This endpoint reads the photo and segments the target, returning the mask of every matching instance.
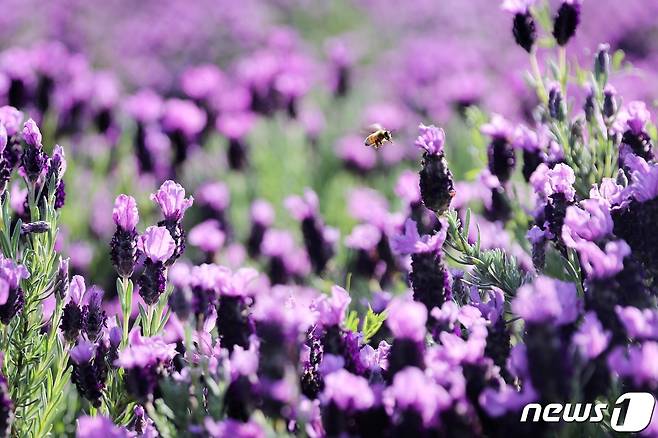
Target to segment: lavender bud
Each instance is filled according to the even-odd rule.
[[[176,287],[169,298],[169,305],[172,310],[177,316],[181,321],[186,321],[189,317],[192,310],[192,299],[193,299],[191,291],[187,288],[182,288]]]
[[[552,118],[559,121],[564,121],[566,114],[565,103],[559,87],[558,85],[553,85],[549,91],[549,99],[548,103],[549,113]]]
[[[69,258],[60,258],[58,272],[56,276],[54,289],[55,295],[59,300],[63,300],[67,293],[69,288]]]
[[[29,223],[22,224],[21,229],[21,234],[23,235],[44,233],[50,230],[50,226],[48,222],[42,221],[38,221]]]
[[[610,57],[609,52],[610,46],[607,44],[601,44],[595,57],[594,70],[596,80],[600,84],[606,84],[610,71]]]
[[[74,342],[79,336],[82,328],[84,316],[83,311],[75,302],[71,301],[66,304],[63,310],[60,326],[60,330],[61,330],[65,339],[69,342]]]
[[[560,46],[564,46],[575,34],[580,18],[580,4],[582,0],[565,0],[561,5],[554,19],[553,35]]]
[[[85,305],[83,309],[84,317],[82,327],[89,340],[96,340],[106,326],[106,312],[102,309],[103,290],[94,286],[90,292],[89,304]]]
[[[590,90],[585,99],[585,102],[583,108],[585,115],[585,117],[588,123],[592,123],[595,119],[595,100],[594,95],[592,90]]]
[[[536,27],[532,16],[527,9],[524,13],[520,12],[515,14],[513,24],[513,33],[516,43],[529,53],[531,52],[534,43],[536,39]]]
[[[602,110],[604,117],[609,118],[613,117],[617,111],[617,103],[615,98],[616,94],[615,88],[609,85],[604,88],[604,99],[603,106]]]

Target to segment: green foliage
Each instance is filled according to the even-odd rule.
[[[476,286],[480,289],[500,288],[508,297],[514,296],[517,289],[528,280],[527,275],[520,270],[516,259],[500,249],[481,250],[479,231],[476,243],[469,243],[468,236],[471,214],[469,209],[466,214],[465,223],[463,227],[455,210],[449,210],[446,215],[448,226],[446,245],[444,249],[447,256],[458,264],[473,267],[466,273],[463,282]]]

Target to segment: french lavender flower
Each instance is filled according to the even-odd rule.
[[[190,146],[197,138],[205,126],[207,121],[206,113],[198,107],[192,101],[173,98],[166,101],[164,104],[161,122],[163,129],[169,136],[174,147],[173,167],[178,167],[186,160]]]
[[[451,300],[451,277],[442,260],[442,249],[447,233],[447,223],[444,219],[440,219],[440,229],[431,236],[425,235],[421,237],[418,232],[416,223],[409,218],[405,223],[404,234],[392,238],[391,245],[394,252],[401,254],[410,254],[412,259],[410,277],[414,299],[424,305],[428,314],[435,307],[441,307],[444,302]],[[430,317],[429,324],[433,324],[434,320]]]
[[[645,126],[651,116],[644,102],[638,101],[633,101],[628,104],[619,119],[625,120],[625,130],[623,131],[622,144],[630,147],[632,153],[648,161],[654,159],[653,145],[650,137],[646,131]]]
[[[22,134],[25,147],[22,157],[22,166],[26,175],[31,182],[35,183],[45,168],[47,161],[46,155],[43,151],[41,142],[42,138],[40,131],[34,120],[30,119],[25,122]]]
[[[60,327],[65,340],[69,342],[75,342],[78,338],[82,329],[85,316],[83,312],[82,301],[86,291],[86,285],[83,277],[76,275],[71,280],[66,298],[67,302],[64,307],[61,320]]]
[[[502,8],[510,13],[514,14],[513,25],[513,33],[516,43],[529,53],[532,51],[532,48],[536,40],[536,25],[529,9],[536,0],[505,0],[502,5]]]
[[[573,170],[568,165],[561,163],[557,164],[551,169],[543,162],[537,168],[530,178],[530,182],[533,187],[538,199],[538,204],[535,213],[535,222],[540,229],[545,232],[547,238],[561,244],[562,240],[562,228],[567,208],[574,202],[575,194],[574,184],[576,179]]]
[[[70,350],[70,354],[73,366],[72,380],[81,395],[88,400],[95,407],[100,407],[104,389],[109,369],[106,360],[107,348],[103,342],[97,345],[85,340],[80,340],[77,345]]]
[[[553,83],[549,85],[548,96],[548,108],[550,117],[558,121],[564,121],[566,116],[566,103],[563,97],[561,88],[559,83]]]
[[[289,197],[285,200],[285,204],[292,216],[296,219],[301,222],[302,232],[307,252],[316,274],[321,274],[334,253],[334,246],[338,238],[338,231],[330,227],[326,227],[323,223],[318,211],[318,198],[316,193],[309,189],[305,189],[303,196],[293,196]]]
[[[254,330],[252,318],[248,313],[250,297],[253,293],[248,286],[258,275],[257,271],[249,268],[243,268],[234,273],[224,267],[216,282],[219,293],[219,297],[217,309],[217,328],[222,347],[231,351],[237,346],[249,348],[249,337]]]
[[[488,147],[488,168],[491,174],[497,177],[502,184],[505,184],[510,178],[516,163],[515,152],[511,142],[512,136],[512,128],[508,121],[499,115],[494,114],[489,123],[483,125],[481,129],[482,133],[491,137],[491,141]]]
[[[275,213],[273,208],[270,203],[261,199],[257,199],[252,204],[250,210],[251,229],[247,241],[246,246],[249,256],[253,258],[260,255],[262,241],[266,231],[273,223],[275,218]]]
[[[58,300],[62,300],[66,297],[69,290],[69,266],[70,258],[59,258],[59,265],[57,274],[55,278],[54,291],[55,296]]]
[[[575,35],[576,29],[579,26],[582,0],[563,0],[559,9],[554,18],[553,29],[553,35],[558,45],[565,46],[571,38]]]
[[[142,338],[139,327],[131,331],[129,338],[129,345],[121,351],[115,364],[125,370],[124,379],[127,391],[140,402],[145,402],[150,400],[158,384],[158,380],[167,374],[176,353],[175,344],[168,344],[159,336]]]
[[[540,140],[538,134],[524,125],[519,125],[514,132],[514,138],[513,145],[518,149],[522,151],[523,157],[523,162],[522,171],[525,181],[529,182],[532,174],[540,164],[548,161],[548,158],[545,152],[541,149]]]
[[[148,305],[153,305],[157,303],[162,293],[164,293],[166,286],[166,268],[165,264],[174,254],[177,248],[176,243],[166,228],[161,226],[150,226],[137,240],[137,247],[145,256],[144,269],[138,281],[140,295]]]
[[[17,264],[12,260],[4,257],[0,255],[0,321],[7,326],[16,315],[22,311],[25,300],[24,292],[20,286],[20,281],[29,278],[30,274],[24,266]]]
[[[96,341],[101,334],[107,323],[107,318],[105,310],[102,307],[102,302],[104,293],[103,290],[95,286],[93,286],[85,295],[88,301],[84,306],[82,311],[84,316],[82,326],[83,331],[89,340]]]
[[[230,206],[231,198],[230,190],[225,183],[217,181],[211,181],[203,184],[196,190],[194,199],[201,213],[201,218],[214,220],[219,222],[221,229],[229,240],[232,236],[232,230],[228,215],[228,210]]]
[[[76,438],[94,438],[98,437],[115,438],[127,438],[131,435],[125,429],[114,424],[110,418],[100,415],[95,416],[82,416],[77,421]]]
[[[120,277],[125,278],[132,276],[137,258],[137,249],[136,240],[137,234],[136,227],[139,220],[139,216],[136,201],[133,197],[123,194],[116,198],[112,215],[113,220],[117,227],[110,243],[110,255],[112,262]]]
[[[46,172],[45,183],[47,188],[52,180],[55,188],[55,197],[54,208],[59,209],[63,207],[66,199],[65,185],[63,177],[67,167],[67,162],[63,148],[59,145],[55,145],[52,157],[48,159],[47,166],[48,171]],[[46,197],[46,193],[42,193],[42,197]]]
[[[218,131],[228,139],[227,159],[231,170],[243,170],[247,167],[249,162],[248,155],[249,145],[248,147],[247,136],[255,123],[256,118],[253,113],[245,111],[236,112],[220,114],[216,121],[215,125]]]
[[[169,232],[175,243],[175,249],[170,258],[164,261],[166,266],[170,266],[183,254],[185,247],[185,233],[181,224],[185,211],[193,204],[194,198],[191,196],[185,199],[185,190],[181,185],[167,179],[161,186],[158,191],[150,196],[151,200],[158,204],[165,219],[157,223],[159,227],[164,226]]]
[[[423,304],[401,298],[396,298],[390,304],[387,309],[388,316],[386,322],[394,337],[389,356],[389,363],[387,373],[389,381],[393,379],[396,373],[409,366],[413,367],[424,368],[425,364],[424,353],[424,340],[426,333],[426,325],[428,317],[428,311]]]
[[[602,112],[603,116],[607,119],[612,119],[617,112],[618,109],[616,95],[617,97],[617,91],[612,85],[608,84],[605,87],[603,91],[603,101]]]
[[[376,398],[367,380],[363,377],[354,375],[345,370],[339,370],[328,375],[325,380],[325,388],[321,396],[324,411],[323,422],[327,436],[340,436],[357,433],[359,414],[369,409],[375,404]]]
[[[423,202],[427,208],[437,213],[442,213],[448,208],[452,199],[455,195],[454,185],[451,173],[444,155],[445,134],[443,130],[432,125],[428,126],[422,124],[418,127],[420,133],[416,140],[415,145],[423,150],[423,159],[421,164],[420,179],[420,189]]]
[[[609,55],[610,45],[608,44],[600,44],[594,59],[594,74],[596,79],[598,83],[603,84],[607,82],[608,77],[610,73],[610,53]]]
[[[570,393],[570,378],[573,374],[573,359],[569,347],[569,340],[565,338],[566,330],[560,328],[572,325],[579,315],[583,306],[577,294],[575,285],[539,275],[534,281],[519,288],[511,306],[513,312],[524,319],[526,326],[526,332],[524,339],[527,350],[528,369],[533,386],[537,391],[542,401],[566,400]]]

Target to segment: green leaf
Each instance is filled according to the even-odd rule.
[[[359,319],[358,314],[355,309],[349,312],[349,313],[345,320],[345,327],[346,329],[351,331],[356,332],[358,331]]]
[[[363,334],[364,342],[369,342],[375,335],[379,330],[383,324],[387,317],[386,312],[376,313],[369,307],[368,311],[365,317],[362,330]]]

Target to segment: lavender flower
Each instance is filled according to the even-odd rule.
[[[67,298],[68,301],[64,307],[60,325],[60,329],[65,339],[69,342],[73,342],[77,340],[82,330],[85,316],[83,312],[82,301],[86,291],[86,285],[83,277],[76,275],[71,280],[69,287],[69,292]]]
[[[26,145],[22,158],[22,166],[29,180],[33,182],[36,182],[47,164],[47,158],[42,149],[41,139],[42,140],[41,134],[34,120],[30,119],[25,123],[23,130],[23,139]]]
[[[0,321],[5,325],[9,324],[13,317],[22,311],[25,299],[23,290],[20,286],[20,281],[29,278],[30,274],[23,265],[16,264],[13,260],[0,256],[0,290],[3,291],[2,295],[6,297],[0,306]]]
[[[564,0],[554,18],[553,31],[553,35],[558,45],[563,46],[575,35],[576,29],[579,24],[582,0]]]
[[[137,237],[136,226],[139,220],[139,216],[135,199],[133,197],[122,194],[116,198],[112,216],[117,228],[110,243],[110,256],[113,264],[119,275],[124,278],[130,277],[133,272],[137,257],[136,235]]]
[[[494,114],[490,122],[482,126],[481,131],[485,134],[490,136],[492,140],[488,148],[488,167],[491,174],[497,177],[502,184],[506,183],[509,179],[516,163],[515,153],[511,143],[512,133],[512,128],[508,121],[499,115]]]
[[[129,436],[128,432],[124,429],[114,424],[110,418],[103,416],[82,416],[77,421],[76,438],[92,438],[100,436],[111,438],[128,438]]]
[[[505,0],[502,5],[503,9],[514,14],[513,27],[513,33],[516,43],[529,53],[531,52],[534,43],[536,39],[536,27],[532,16],[528,8],[534,3],[534,0]]]
[[[165,263],[168,266],[172,265],[182,254],[185,248],[185,233],[181,224],[185,211],[193,204],[194,198],[192,197],[185,198],[185,190],[181,185],[167,179],[161,186],[158,191],[150,196],[150,199],[158,204],[164,216],[164,220],[159,222],[158,226],[164,226],[169,232],[175,243],[175,251]]]
[[[423,156],[422,167],[420,173],[420,189],[423,202],[427,208],[438,213],[441,213],[446,210],[455,194],[454,186],[451,173],[444,156],[444,150],[445,134],[443,130],[432,125],[428,126],[420,124],[419,129],[420,133],[416,141],[416,146],[424,150]]]
[[[104,388],[108,373],[108,367],[106,361],[107,348],[102,342],[96,346],[89,341],[81,340],[75,347],[70,350],[70,354],[73,365],[72,379],[81,395],[91,402],[93,406],[100,407]]]
[[[271,226],[274,221],[275,215],[273,208],[267,201],[260,199],[256,199],[252,204],[250,209],[251,227],[249,236],[246,245],[248,253],[251,257],[255,257],[260,254],[261,246],[267,228]]]
[[[160,296],[165,290],[166,285],[165,266],[165,262],[170,259],[176,250],[176,244],[169,232],[165,227],[159,227],[151,226],[137,239],[137,248],[144,253],[146,257],[144,265],[144,270],[141,275],[138,282],[140,288],[139,293],[148,305],[156,304]]]

